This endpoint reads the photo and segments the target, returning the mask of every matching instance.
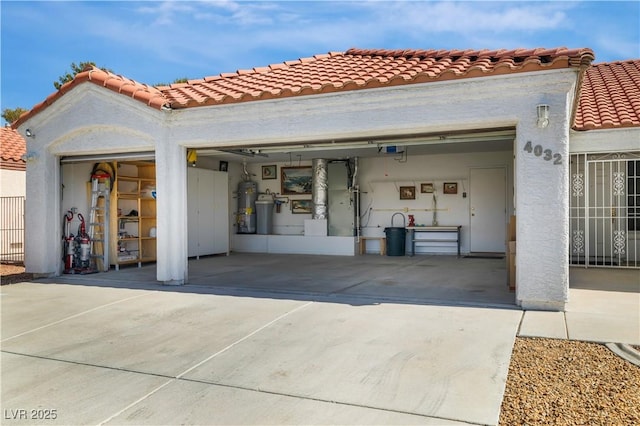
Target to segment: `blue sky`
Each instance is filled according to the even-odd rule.
[[[1,1],[0,5],[1,23],[1,107],[30,109],[56,90],[52,83],[69,70],[72,62],[92,61],[117,73],[147,84],[169,83],[178,78],[197,78],[261,66],[333,51],[343,51],[349,48],[430,49],[487,49],[532,47],[590,47],[596,52],[596,62],[606,62],[640,57],[640,1],[614,2],[564,2],[560,1],[512,2],[361,1],[351,2],[329,1],[108,1]]]

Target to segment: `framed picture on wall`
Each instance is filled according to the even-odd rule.
[[[446,194],[457,194],[458,190],[458,185],[457,183],[445,182],[443,185],[443,193]]]
[[[414,200],[416,195],[415,188],[414,186],[401,186],[399,189],[400,195],[400,199],[403,200]]]
[[[304,199],[302,200],[291,200],[291,206],[293,214],[312,214],[312,199]]]
[[[265,165],[267,166],[262,166],[262,179],[265,180],[276,179],[277,177],[277,165]]]
[[[421,193],[433,193],[435,189],[433,183],[422,183],[421,186]]]
[[[311,194],[312,184],[312,166],[301,166],[299,167],[281,167],[281,194],[286,195],[294,195]]]

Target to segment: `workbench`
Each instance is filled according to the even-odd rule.
[[[406,227],[410,244],[410,251],[409,256],[415,256],[415,251],[416,243],[454,243],[457,248],[457,254],[460,258],[460,247],[461,237],[460,239],[461,225],[456,226],[422,226]],[[436,233],[440,234],[445,233],[450,235],[444,235],[443,238],[437,238],[431,237],[430,239],[428,234],[433,234]]]

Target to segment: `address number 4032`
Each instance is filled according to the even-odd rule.
[[[562,155],[558,153],[554,153],[551,149],[545,149],[540,145],[535,145],[534,147],[531,141],[527,141],[524,147],[524,151],[531,154],[535,155],[537,157],[542,157],[545,161],[549,161],[553,160],[553,165],[562,165]]]

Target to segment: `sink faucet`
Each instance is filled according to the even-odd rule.
[[[406,227],[406,219],[404,215],[405,214],[399,213],[401,212],[397,212],[392,215],[391,223],[391,227],[394,227],[393,223],[394,221],[395,216],[398,215],[402,216],[403,220],[403,228]]]

